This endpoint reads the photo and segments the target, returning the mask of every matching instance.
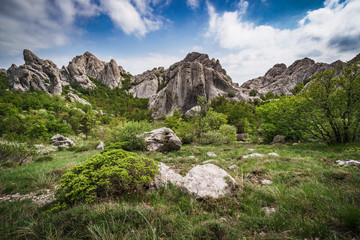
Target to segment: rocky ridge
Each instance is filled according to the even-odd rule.
[[[121,87],[123,79],[122,74],[127,73],[122,67],[117,65],[115,60],[113,59],[108,63],[99,60],[91,53],[87,52],[80,56],[75,56],[66,68],[64,65],[60,70],[52,61],[41,59],[29,50],[25,49],[23,52],[25,64],[18,67],[14,63],[6,72],[9,79],[9,88],[12,90],[26,91],[32,89],[45,91],[51,94],[60,95],[64,86],[68,85],[72,82],[77,82],[82,88],[96,88],[96,85],[88,77],[93,77],[110,88]]]

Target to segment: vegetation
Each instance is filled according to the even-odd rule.
[[[150,159],[138,157],[136,154],[117,149],[117,150],[108,151],[95,156],[80,164],[68,170],[61,178],[59,187],[55,193],[60,205],[67,204],[73,204],[81,201],[92,202],[99,198],[118,196],[125,192],[139,190],[142,185],[151,183],[151,182],[157,171],[156,163]]]

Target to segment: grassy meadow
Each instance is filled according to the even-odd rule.
[[[225,169],[237,182],[237,186],[228,196],[218,199],[195,199],[173,186],[156,190],[152,188],[142,193],[132,192],[114,198],[99,200],[95,203],[83,203],[57,211],[49,211],[55,204],[38,205],[30,200],[10,202],[6,201],[0,202],[0,239],[160,239],[360,239],[360,169],[352,167],[340,167],[335,164],[335,160],[360,159],[360,147],[355,145],[342,145],[332,146],[316,143],[310,143],[294,145],[237,143],[226,145],[183,145],[181,150],[167,153],[151,152],[138,152],[139,155],[163,162],[175,169],[183,176],[193,167],[206,161]],[[54,153],[54,160],[45,162],[33,162],[16,167],[0,169],[0,195],[35,192],[41,194],[44,189],[54,189],[63,173],[69,168],[100,152],[95,150],[81,152],[61,151]],[[252,153],[262,153],[265,157],[249,158],[242,157]],[[206,152],[214,152],[217,157],[208,157]],[[264,208],[272,208],[276,211],[268,214]],[[266,179],[273,182],[265,185],[260,182]],[[278,153],[279,157],[266,155],[273,152]]]

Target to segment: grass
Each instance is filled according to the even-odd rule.
[[[162,162],[179,170],[183,176],[194,166],[208,160],[224,169],[235,178],[240,186],[228,196],[218,199],[208,199],[196,200],[173,186],[166,189],[150,190],[143,194],[131,193],[123,195],[115,199],[106,199],[93,204],[79,204],[65,210],[44,214],[48,210],[52,208],[51,204],[40,207],[29,201],[5,202],[0,203],[0,239],[305,239],[360,239],[360,170],[356,168],[342,168],[335,165],[337,159],[360,159],[360,149],[353,145],[338,146],[332,147],[315,143],[294,145],[266,145],[244,144],[218,146],[184,145],[180,151],[165,153],[154,153],[140,152],[139,154]],[[57,183],[61,174],[69,167],[82,161],[99,152],[93,151],[75,153],[65,151],[56,153],[52,162],[36,162],[10,169],[0,169],[1,193],[31,192],[45,188],[53,188]],[[243,159],[242,156],[252,153],[249,149],[256,149],[252,152],[266,154],[272,152],[278,153],[280,157],[267,156]],[[267,216],[263,207],[275,208],[276,212]],[[261,185],[262,179],[270,179],[273,183],[269,185]],[[214,152],[217,157],[208,157],[206,152]],[[237,168],[229,169],[235,163]]]

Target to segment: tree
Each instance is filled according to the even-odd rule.
[[[197,103],[200,108],[200,109],[195,115],[195,121],[197,125],[197,136],[200,140],[201,139],[202,132],[203,133],[207,131],[207,122],[205,118],[207,113],[208,112],[210,108],[210,104],[203,96],[199,96],[197,102]]]
[[[345,67],[339,76],[336,76],[336,70],[319,73],[314,76],[310,85],[306,91],[303,91],[301,95],[304,99],[302,118],[309,124],[307,130],[310,134],[319,139],[330,144],[335,143],[344,143],[353,142],[359,139],[360,135],[360,67],[355,64]]]
[[[85,113],[81,121],[81,129],[84,134],[85,134],[86,138],[88,138],[88,136],[91,132],[93,129],[97,127],[99,122],[98,123],[97,118],[95,112],[92,110],[90,110],[86,113]]]

